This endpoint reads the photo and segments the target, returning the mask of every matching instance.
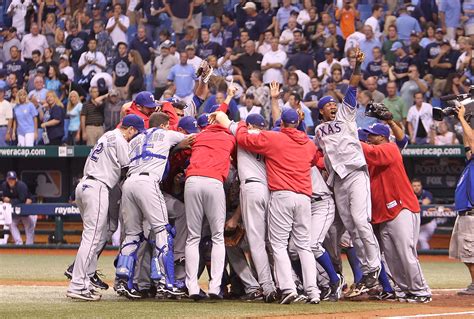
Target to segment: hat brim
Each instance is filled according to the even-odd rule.
[[[196,127],[192,127],[191,129],[181,128],[183,129],[189,134],[194,134],[199,133],[199,129]]]
[[[363,131],[369,134],[378,136],[382,136],[387,138],[390,137],[383,134],[381,134],[370,129],[371,128],[365,128],[367,129],[363,129]]]

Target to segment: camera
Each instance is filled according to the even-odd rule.
[[[433,107],[433,119],[437,121],[442,121],[446,117],[451,117],[457,115],[456,105],[456,101],[463,105],[467,108],[465,116],[465,120],[469,122],[472,116],[472,107],[474,107],[474,98],[473,100],[474,92],[474,85],[471,85],[468,93],[456,95],[449,95],[440,97],[440,100],[446,102],[447,107],[443,108],[437,108]]]

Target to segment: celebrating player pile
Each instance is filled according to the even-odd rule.
[[[232,83],[228,84],[227,97],[221,104],[208,107],[213,113],[200,115],[198,120],[190,116],[178,117],[188,106],[173,101],[158,105],[148,92],[141,92],[126,112],[138,114],[124,116],[121,127],[103,136],[92,151],[84,169],[84,178],[75,190],[84,223],[82,242],[77,255],[67,296],[76,299],[97,301],[101,295],[91,286],[89,277],[94,276],[97,257],[102,249],[98,243],[105,230],[110,189],[121,184],[121,214],[124,237],[116,262],[116,278],[114,287],[118,294],[130,299],[155,298],[181,298],[186,295],[195,301],[236,297],[246,300],[262,300],[266,302],[319,304],[321,300],[336,302],[343,297],[344,279],[339,256],[341,241],[347,248],[355,276],[354,286],[344,297],[351,299],[370,294],[372,299],[405,301],[419,303],[429,302],[432,297],[417,260],[416,247],[420,208],[413,193],[409,191],[408,181],[398,146],[390,142],[390,127],[380,122],[367,130],[368,142],[360,142],[355,121],[357,109],[356,96],[365,54],[355,49],[356,64],[346,94],[340,106],[330,95],[320,98],[318,106],[322,122],[316,127],[314,140],[304,132],[304,113],[299,102],[283,108],[279,104],[279,86],[275,81],[270,85],[273,121],[282,123],[269,131],[263,116],[251,113],[243,122],[232,122],[227,115],[236,91]],[[196,115],[203,113],[200,108],[208,93],[207,83],[213,71],[205,61],[198,72],[201,77],[190,107]],[[198,280],[206,267],[210,278],[208,291],[201,290]],[[390,112],[382,107],[380,118],[390,124],[398,137]],[[228,268],[235,274],[230,290]],[[244,287],[239,292],[236,280]]]

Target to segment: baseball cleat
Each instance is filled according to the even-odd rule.
[[[368,289],[370,289],[377,286],[379,282],[378,279],[381,270],[380,269],[379,267],[379,269],[364,275],[361,281],[362,282],[363,282]]]
[[[328,301],[331,293],[331,289],[328,287],[320,287],[320,299],[323,301]]]
[[[209,297],[201,288],[198,294],[193,294],[189,296],[189,298],[195,301],[199,301],[208,299]]]
[[[341,298],[342,294],[342,288],[344,284],[344,279],[342,275],[338,274],[339,279],[338,282],[331,284],[330,285],[330,293],[328,297],[328,300],[334,302],[336,302]]]
[[[173,286],[170,287],[165,284],[160,282],[160,283],[156,285],[156,290],[158,294],[164,294],[164,295],[168,294],[174,296],[182,296],[186,293],[181,289],[179,289]]]
[[[421,296],[407,295],[406,300],[409,303],[428,303],[432,301],[432,300],[431,296]]]
[[[373,300],[388,301],[396,301],[399,299],[395,296],[397,295],[393,292],[387,292],[383,291],[378,294],[373,296],[369,296],[369,300]]]
[[[295,292],[289,292],[291,293],[283,294],[281,299],[280,304],[290,304],[297,299],[299,295]]]
[[[263,300],[264,297],[262,292],[260,290],[256,290],[256,291],[251,292],[245,295],[240,297],[239,299],[245,301],[256,301]]]
[[[72,299],[82,300],[87,301],[98,301],[101,299],[101,295],[95,295],[89,291],[87,291],[83,293],[77,293],[69,291],[66,294],[66,296]]]
[[[65,276],[70,280],[72,279],[72,275],[74,264],[71,264],[71,266],[70,264],[64,273]]]
[[[123,296],[129,299],[141,299],[142,297],[142,295],[136,290],[134,288],[130,289],[128,288],[126,283],[120,281],[115,289],[117,293],[121,296]]]
[[[218,294],[212,293],[208,293],[209,298],[212,300],[223,300],[223,293],[221,289]]]
[[[314,298],[313,298],[309,300],[308,301],[309,304],[319,304],[320,302],[320,298],[316,297]]]
[[[264,296],[264,302],[267,303],[271,303],[275,302],[278,298],[278,293],[276,291],[272,291],[272,292]]]
[[[309,297],[303,294],[299,294],[297,297],[292,303],[305,303],[309,302]]]
[[[369,287],[368,289],[363,281],[360,282],[352,286],[351,287],[350,291],[344,296],[347,298],[352,298],[357,297],[369,291]]]
[[[474,284],[471,283],[467,288],[458,292],[457,295],[464,296],[473,296],[474,294]]]
[[[97,271],[96,271],[93,276],[90,277],[90,281],[91,285],[98,289],[107,290],[109,287],[109,285],[103,281],[102,281],[100,277],[103,276],[102,274]]]

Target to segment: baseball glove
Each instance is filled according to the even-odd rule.
[[[386,106],[382,103],[377,103],[371,102],[367,105],[365,114],[369,117],[373,117],[379,119],[379,120],[388,121],[393,119],[393,115]]]
[[[245,234],[245,230],[239,223],[236,228],[232,230],[226,230],[224,233],[225,246],[230,247],[235,247],[240,243],[242,239]]]

